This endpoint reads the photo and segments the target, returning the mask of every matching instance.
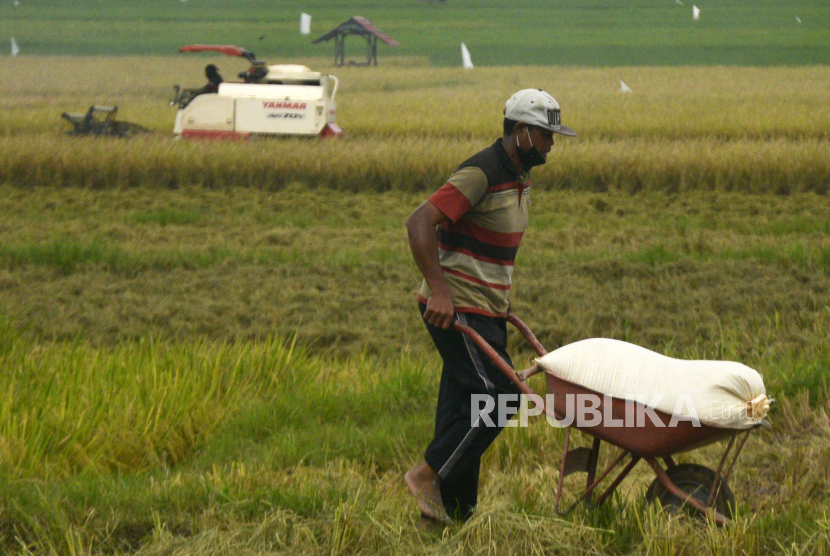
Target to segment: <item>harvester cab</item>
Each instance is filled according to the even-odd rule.
[[[303,65],[267,65],[252,53],[240,47],[228,45],[190,45],[179,48],[183,52],[212,51],[245,58],[251,63],[249,69],[237,75],[242,82],[221,82],[215,91],[180,89],[177,84],[174,88],[175,95],[170,104],[178,107],[173,133],[185,138],[246,138],[254,136],[301,136],[325,138],[342,136],[344,131],[335,123],[336,111],[335,95],[338,87],[337,77],[316,72]]]

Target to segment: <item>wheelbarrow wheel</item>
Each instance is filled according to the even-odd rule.
[[[716,476],[716,471],[701,465],[693,464],[679,464],[666,470],[666,474],[677,487],[685,492],[690,494],[704,505],[708,502],[712,485]],[[646,494],[646,500],[651,503],[659,499],[664,512],[673,514],[681,512],[701,517],[700,513],[666,488],[656,477],[651,484]],[[731,519],[734,515],[736,506],[734,495],[726,482],[722,478],[719,482],[718,491],[713,503],[716,510],[723,515]]]

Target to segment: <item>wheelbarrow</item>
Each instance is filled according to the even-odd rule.
[[[569,513],[581,502],[592,503],[594,494],[602,481],[628,457],[627,463],[594,502],[599,505],[609,498],[614,491],[641,459],[652,468],[656,476],[645,494],[648,501],[659,500],[665,512],[674,512],[683,509],[704,516],[711,516],[718,525],[729,523],[735,512],[735,500],[727,482],[750,433],[761,424],[745,429],[731,429],[683,420],[672,423],[672,414],[649,408],[649,416],[656,416],[662,427],[649,418],[637,423],[638,427],[624,426],[607,426],[602,419],[597,425],[587,426],[572,418],[573,406],[568,407],[565,401],[569,395],[592,395],[611,404],[610,416],[618,422],[631,412],[645,409],[645,404],[607,396],[546,372],[548,393],[553,394],[553,405],[543,404],[542,410],[549,419],[572,423],[567,426],[555,499],[556,510],[561,516]],[[453,327],[468,336],[525,395],[540,398],[525,382],[529,377],[543,371],[537,364],[517,373],[475,330],[455,320]],[[716,471],[698,464],[676,464],[673,455],[727,439],[728,443]],[[560,509],[564,477],[577,472],[587,472],[586,488],[566,511]],[[511,312],[506,319],[519,330],[536,353],[541,357],[547,352],[526,324]],[[615,459],[597,477],[597,466],[602,440],[622,450]],[[593,437],[592,447],[570,447],[572,427]],[[598,406],[603,415],[607,415],[608,408]],[[731,453],[730,463],[726,465]]]

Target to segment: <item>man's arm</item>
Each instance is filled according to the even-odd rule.
[[[438,254],[438,243],[436,227],[449,219],[437,207],[427,200],[413,212],[406,221],[411,252],[415,261],[426,281],[431,293],[424,316],[425,320],[432,326],[446,329],[451,326],[454,314],[454,308],[449,289],[440,266]]]

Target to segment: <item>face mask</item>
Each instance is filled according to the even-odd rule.
[[[546,160],[533,144],[527,128],[525,128],[531,147],[529,150],[523,150],[520,146],[518,136],[517,137],[517,155],[525,170],[528,170],[532,167],[544,164]]]

